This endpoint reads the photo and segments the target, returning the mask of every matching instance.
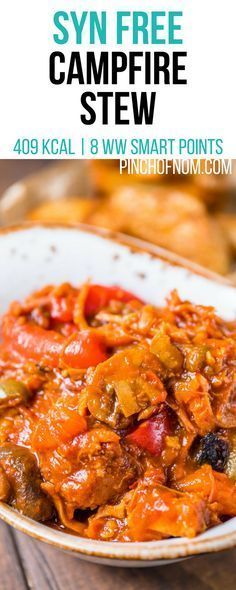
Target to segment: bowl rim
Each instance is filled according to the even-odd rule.
[[[115,242],[126,247],[132,252],[143,252],[160,259],[168,263],[173,266],[183,267],[193,273],[231,288],[236,289],[235,285],[229,279],[222,275],[182,256],[175,253],[165,248],[144,240],[120,232],[116,232],[105,228],[94,226],[84,223],[40,222],[25,221],[7,226],[0,227],[0,237],[7,234],[35,229],[57,229],[77,231],[95,235],[104,239]]]
[[[202,539],[198,537],[191,539],[180,538],[176,544],[177,539],[172,538],[160,541],[117,543],[106,541],[98,541],[77,536],[29,519],[4,503],[0,502],[0,518],[8,524],[39,541],[45,542],[59,549],[66,550],[83,557],[90,557],[129,562],[155,562],[159,560],[171,560],[194,555],[225,550],[236,546],[236,525],[234,531],[222,533],[216,532],[215,536]],[[124,246],[134,252],[142,252],[147,253],[168,263],[173,266],[181,266],[196,274],[234,289],[234,285],[228,280],[213,272],[158,246],[149,243],[123,234],[83,224],[72,224],[30,223],[26,222],[8,227],[0,228],[0,237],[19,231],[27,231],[33,229],[61,229],[78,231],[96,235]]]
[[[181,558],[221,551],[236,547],[236,530],[225,534],[217,534],[211,538],[202,539],[196,536],[192,539],[180,538],[172,538],[160,541],[134,542],[118,543],[89,539],[74,535],[32,520],[18,512],[13,508],[0,501],[0,518],[6,523],[21,532],[33,538],[38,541],[44,542],[58,549],[72,553],[82,557],[90,557],[129,562],[156,562],[160,560],[175,560]]]

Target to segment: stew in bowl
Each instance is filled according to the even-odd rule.
[[[236,316],[235,289],[221,278],[161,249],[132,238],[89,228],[39,225],[14,228],[0,232],[1,369],[0,458],[1,485],[0,518],[28,535],[91,561],[128,567],[160,565],[186,556],[233,547],[236,541],[236,519],[233,512],[234,494],[234,400],[233,371],[234,323]],[[182,513],[180,498],[187,502]]]
[[[194,304],[180,298],[177,291],[170,292],[164,306],[154,306],[118,286],[108,286],[87,282],[77,287],[68,283],[47,286],[31,294],[23,301],[14,301],[2,317],[2,338],[0,356],[0,499],[30,518],[78,535],[102,541],[151,541],[183,536],[191,538],[236,514],[236,415],[235,394],[236,322],[220,319],[213,307]]]

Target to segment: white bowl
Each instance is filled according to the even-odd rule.
[[[138,240],[118,235],[111,235],[109,232],[80,227],[38,226],[24,226],[0,231],[0,296],[1,312],[5,310],[12,300],[23,298],[32,291],[48,283],[58,283],[69,281],[76,285],[89,278],[96,282],[124,287],[150,302],[156,304],[162,304],[166,295],[173,289],[177,288],[181,297],[197,303],[215,306],[218,313],[227,319],[236,319],[236,289],[218,276],[161,249]],[[121,543],[103,542],[86,539],[58,531],[24,517],[8,506],[0,503],[0,518],[16,528],[36,538],[88,560],[105,564],[135,567],[140,566],[162,565],[187,556],[226,549],[236,545],[236,517],[190,540],[181,538],[150,542],[130,543]]]

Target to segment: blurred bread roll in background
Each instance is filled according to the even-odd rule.
[[[205,169],[206,161],[205,159],[200,159],[200,172],[197,174],[193,174],[190,176],[193,187],[195,190],[197,195],[205,201],[209,206],[213,206],[224,207],[229,197],[232,190],[235,190],[235,174],[222,174],[206,173]],[[209,166],[208,170],[210,171],[213,166],[209,160]]]
[[[70,197],[70,198],[46,201],[28,213],[28,220],[35,221],[58,223],[63,223],[84,222],[88,217],[96,208],[97,204],[95,200],[79,197]]]
[[[39,204],[35,198],[35,205],[27,215],[27,219],[35,222],[64,223],[84,223],[125,233],[163,247],[221,274],[233,276],[236,266],[236,214],[227,212],[236,210],[235,194],[232,189],[235,184],[235,175],[207,175],[204,170],[205,163],[202,159],[200,174],[173,174],[173,167],[168,175],[156,174],[128,174],[127,170],[121,175],[118,160],[92,160],[86,162],[86,167],[82,170],[76,162],[78,194],[72,190],[70,197],[68,179],[72,173],[72,188],[75,184],[74,164],[72,171],[62,168],[63,176],[66,172],[66,188],[65,199],[62,193],[56,198],[52,189],[49,195],[45,195],[45,185],[42,201],[40,193]],[[60,175],[60,171],[58,167],[51,175],[59,188],[64,182]],[[83,186],[83,177],[86,177],[87,190],[81,190],[82,198],[79,194],[79,186]]]
[[[174,188],[162,187],[156,188],[138,187],[128,187],[117,190],[108,200],[89,217],[89,223],[100,226],[107,227],[113,230],[124,232],[159,245],[190,259],[214,271],[225,274],[230,270],[230,249],[224,233],[218,222],[209,216],[205,205],[194,196]]]
[[[235,255],[236,253],[236,215],[231,213],[221,213],[217,215],[217,219],[219,223],[225,232],[234,253]]]
[[[90,163],[90,177],[92,186],[95,194],[102,195],[109,195],[116,188],[129,185],[133,186],[140,183],[153,184],[165,183],[171,181],[172,175],[154,174],[128,174],[127,170],[124,170],[122,174],[120,174],[120,165],[119,160],[92,160]]]
[[[94,194],[103,195],[109,195],[116,188],[127,186],[134,186],[138,184],[157,185],[165,185],[171,183],[177,187],[180,185],[186,185],[187,190],[200,200],[204,201],[207,205],[212,206],[218,205],[222,202],[224,205],[232,186],[232,178],[228,175],[209,175],[205,173],[205,159],[200,162],[201,166],[199,174],[174,174],[171,167],[168,174],[157,174],[153,173],[149,174],[128,174],[127,168],[120,175],[120,165],[119,160],[93,160],[89,162],[91,184],[93,188]],[[170,160],[167,165],[172,166],[172,162]]]

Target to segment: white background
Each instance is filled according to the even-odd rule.
[[[236,127],[235,120],[236,100],[235,83],[236,33],[236,0],[153,0],[129,2],[122,0],[89,0],[81,2],[70,0],[7,0],[3,0],[1,8],[0,62],[1,69],[0,120],[0,158],[10,158],[19,157],[12,150],[18,137],[72,137],[75,148],[79,147],[81,136],[89,137],[222,137],[224,141],[224,152],[223,157],[236,158]],[[72,10],[81,11],[90,9],[99,11],[107,9],[114,27],[114,14],[116,10],[184,10],[184,45],[177,45],[172,48],[177,51],[188,51],[187,68],[188,86],[157,86],[157,120],[152,127],[138,126],[101,126],[99,121],[89,127],[80,123],[80,92],[87,89],[76,84],[69,86],[54,86],[49,83],[49,56],[52,51],[68,52],[82,49],[73,42],[69,45],[56,45],[53,40],[55,29],[53,22],[53,15],[56,10]],[[149,46],[134,46],[128,42],[118,49],[125,51],[151,50]],[[168,46],[151,46],[152,50],[168,51]],[[127,90],[127,84],[125,80],[118,90]],[[93,50],[94,46],[89,47],[84,44],[83,50]],[[116,47],[110,43],[107,47],[115,51]],[[106,50],[106,46],[97,46],[97,50]],[[136,87],[136,91],[144,89]]]

